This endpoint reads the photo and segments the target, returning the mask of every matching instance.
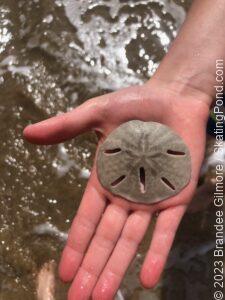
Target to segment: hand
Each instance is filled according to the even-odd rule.
[[[96,164],[94,163],[91,175],[78,211],[74,219],[61,260],[59,271],[61,279],[65,281],[73,281],[68,296],[68,300],[89,299],[92,295],[93,299],[113,299],[129,265],[134,257],[140,243],[144,236],[153,214],[159,212],[153,237],[140,274],[141,281],[144,286],[150,288],[156,285],[162,272],[177,229],[181,219],[185,212],[195,190],[204,153],[205,139],[205,127],[209,111],[209,107],[204,100],[205,94],[190,88],[190,92],[181,92],[184,90],[179,85],[171,87],[152,79],[148,83],[142,86],[131,87],[126,89],[89,100],[72,111],[27,127],[24,132],[26,139],[33,143],[42,144],[55,144],[72,138],[88,130],[93,130],[98,134],[100,144],[112,130],[128,120],[137,119],[145,121],[154,121],[162,123],[170,127],[182,137],[188,146],[191,154],[192,164],[192,174],[190,183],[177,195],[167,200],[148,206],[131,203],[121,198],[113,196],[100,185],[96,173]]]

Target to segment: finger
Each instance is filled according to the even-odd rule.
[[[103,269],[120,235],[125,223],[127,219],[127,211],[114,204],[110,204],[107,208],[98,227],[95,235],[85,256],[81,266],[77,274],[69,291],[69,295],[68,299],[89,299],[99,276]]]
[[[93,235],[105,208],[105,201],[104,196],[99,193],[93,186],[90,181],[83,196],[81,204],[75,217],[73,221],[72,226],[69,233],[68,240],[63,252],[60,263],[59,268],[59,272],[60,278],[64,281],[71,281],[74,277],[82,261],[85,252]]]
[[[67,113],[62,114],[40,122],[36,124],[27,126],[24,131],[24,136],[29,142],[39,144],[53,144],[65,141],[74,137],[84,132],[92,129],[100,122],[101,114],[101,107],[104,107],[104,105],[100,105],[95,98],[86,102],[80,106],[71,111]]]
[[[130,263],[134,257],[138,247],[143,238],[149,224],[150,220],[150,213],[143,211],[136,211],[128,217],[127,221],[124,227],[120,238],[112,254],[95,287],[93,294],[93,299],[109,300],[113,299],[115,294],[118,289],[121,282]]]
[[[151,288],[155,286],[159,280],[164,267],[171,247],[178,227],[187,207],[185,206],[175,207],[169,208],[161,212],[157,220],[156,225],[151,243],[150,248],[145,259],[141,272],[140,276],[142,284],[147,288]]]

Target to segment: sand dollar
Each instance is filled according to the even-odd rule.
[[[191,160],[189,150],[180,136],[168,127],[162,124],[154,122],[146,122],[135,120],[124,123],[113,131],[100,146],[97,159],[97,172],[99,180],[103,187],[113,194],[121,197],[136,203],[152,204],[166,199],[178,193],[189,183],[191,175]]]

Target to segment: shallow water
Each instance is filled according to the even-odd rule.
[[[91,97],[126,86],[143,82],[153,74],[183,20],[191,1],[149,0],[136,1],[110,0],[80,1],[64,0],[0,0],[0,194],[0,300],[19,299],[36,299],[37,275],[45,262],[52,260],[57,261],[66,239],[66,233],[78,206],[89,175],[96,143],[95,137],[89,134],[59,145],[46,147],[30,145],[22,139],[22,130],[28,124],[71,109]],[[121,287],[118,299],[158,299],[210,299],[211,268],[209,263],[214,245],[212,233],[213,212],[212,207],[203,205],[199,212],[188,214],[183,221],[164,275],[159,285],[152,291],[143,290],[138,280],[140,265],[148,246],[152,228],[150,228],[145,240]],[[210,198],[213,188],[213,174],[208,170],[201,179],[205,199]],[[67,286],[62,284],[56,277],[55,299],[66,299]]]

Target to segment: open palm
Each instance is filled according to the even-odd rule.
[[[113,93],[92,99],[72,111],[27,127],[24,132],[25,137],[32,143],[43,144],[55,144],[72,138],[88,130],[93,130],[98,134],[100,144],[111,131],[123,123],[135,119],[159,122],[168,126],[178,133],[184,140],[188,146],[191,154],[192,164],[191,182],[177,195],[167,200],[151,205],[135,204],[114,196],[105,190],[100,184],[97,177],[95,163],[78,211],[74,219],[62,257],[59,269],[61,280],[73,281],[68,296],[68,300],[90,299],[88,298],[112,300],[130,263],[134,257],[139,244],[142,240],[154,213],[159,212],[155,229],[149,250],[146,256],[140,275],[142,284],[146,287],[153,287],[158,281],[162,272],[178,226],[195,190],[204,153],[205,137],[205,126],[208,114],[208,106],[194,94],[184,95],[173,90],[161,86],[157,83],[151,81],[145,85],[132,87]]]

